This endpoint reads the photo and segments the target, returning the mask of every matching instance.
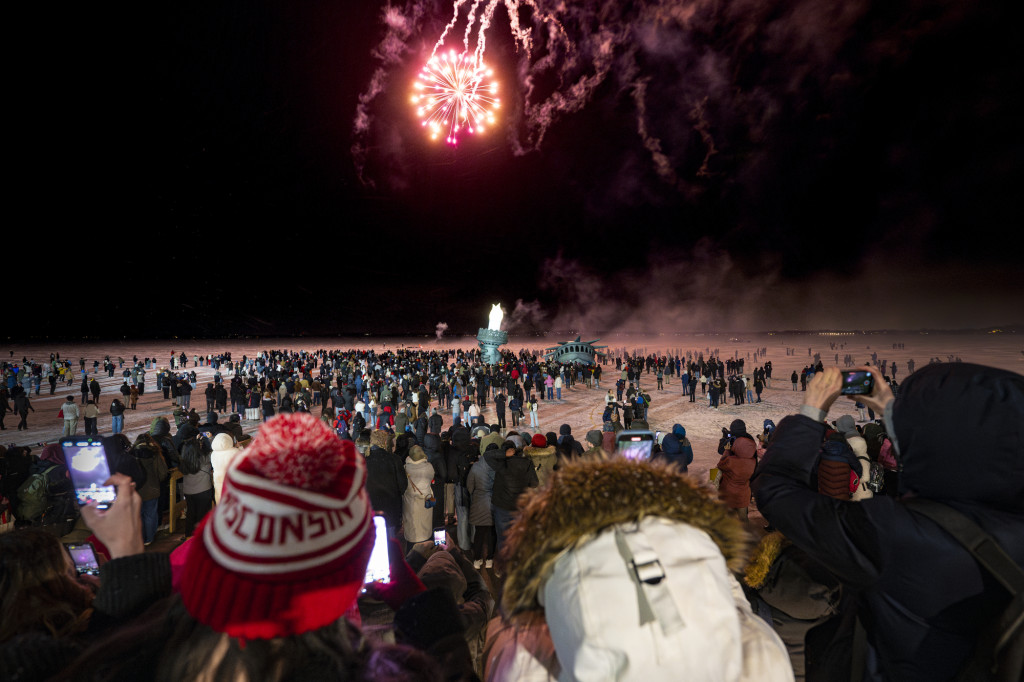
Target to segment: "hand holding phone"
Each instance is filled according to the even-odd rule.
[[[391,579],[386,522],[385,517],[381,515],[375,515],[373,519],[375,535],[374,544],[367,567],[364,583],[369,584],[375,583],[384,584],[390,583]],[[367,591],[364,586],[363,592]]]
[[[652,432],[640,430],[625,430],[619,432],[616,437],[616,453],[628,459],[640,461],[645,461],[651,458],[655,436]]]
[[[142,553],[144,549],[142,534],[141,511],[142,501],[135,489],[135,484],[130,477],[116,472],[103,483],[114,487],[116,491],[115,499],[108,507],[102,508],[96,503],[91,501],[81,507],[82,516],[86,524],[107,548],[111,559]]]
[[[99,564],[92,544],[88,542],[83,543],[66,543],[65,546],[71,557],[76,569],[77,575],[86,575],[99,576]]]
[[[437,546],[447,546],[447,535],[445,527],[439,527],[434,529],[433,533],[434,545]]]
[[[112,504],[116,496],[115,486],[105,484],[111,475],[109,461],[103,440],[88,438],[61,438],[60,444],[75,489],[76,499],[79,505],[85,505],[92,501],[98,509],[106,509]]]

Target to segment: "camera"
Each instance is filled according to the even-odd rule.
[[[873,392],[874,386],[874,374],[869,370],[841,370],[842,384],[840,391],[841,395],[869,395]]]

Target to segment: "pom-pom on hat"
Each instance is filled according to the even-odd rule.
[[[531,446],[538,448],[544,448],[548,446],[547,440],[544,435],[538,434],[534,434],[531,440]]]
[[[328,625],[342,616],[352,605],[364,581],[366,566],[373,543],[372,509],[365,489],[366,467],[351,442],[342,442],[330,428],[309,414],[282,414],[264,424],[248,448],[228,466],[220,503],[201,522],[184,567],[180,593],[186,609],[198,621],[219,632],[243,639],[268,639],[299,634]]]

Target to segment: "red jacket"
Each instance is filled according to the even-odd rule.
[[[730,450],[725,453],[717,465],[721,472],[722,479],[719,489],[719,499],[730,508],[736,509],[748,507],[750,503],[751,493],[749,481],[754,472],[756,466],[755,455],[758,449],[752,438],[746,437],[737,437]]]

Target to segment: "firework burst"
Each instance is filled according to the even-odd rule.
[[[495,110],[499,108],[500,102],[496,96],[498,84],[491,79],[492,72],[482,61],[480,57],[463,52],[457,55],[453,49],[438,56],[432,56],[420,73],[414,85],[414,93],[411,98],[422,124],[429,132],[432,139],[437,139],[442,133],[446,134],[446,143],[456,146],[458,134],[464,131],[471,134],[482,132],[494,123]]]

